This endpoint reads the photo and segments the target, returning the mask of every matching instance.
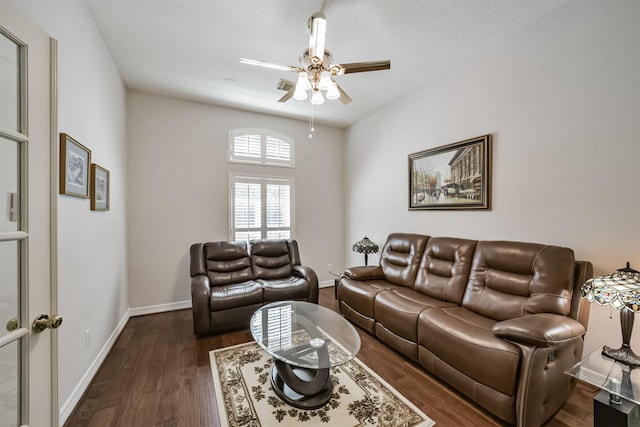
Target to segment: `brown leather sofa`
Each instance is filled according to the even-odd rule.
[[[238,241],[223,241],[193,244],[190,248],[190,266],[193,324],[195,335],[201,335],[241,328],[248,328],[251,315],[260,307],[271,302],[285,300],[299,300],[318,303],[318,281],[316,273],[309,267],[301,265],[297,241],[267,239],[265,240],[253,240],[249,243]]]
[[[571,392],[575,382],[563,372],[581,359],[590,306],[581,297],[579,288],[592,274],[592,265],[585,261],[575,261],[573,251],[568,248],[530,243],[505,241],[478,241],[466,239],[395,233],[389,236],[383,248],[378,266],[353,267],[345,271],[338,284],[338,301],[340,310],[344,316],[452,386],[502,420],[520,426],[540,426],[562,406]]]

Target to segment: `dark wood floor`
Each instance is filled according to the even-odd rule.
[[[252,340],[249,331],[242,331],[198,339],[192,333],[191,310],[175,311],[131,318],[125,327],[87,391],[65,425],[69,427],[84,426],[181,426],[219,426],[208,351]],[[420,367],[387,347],[369,334],[360,330],[362,343],[358,358],[382,377],[436,422],[437,427],[460,426],[502,426],[500,422],[437,379],[424,372]],[[598,390],[580,383],[566,403],[546,427],[593,426],[593,398]],[[337,310],[332,287],[320,290],[320,305]]]

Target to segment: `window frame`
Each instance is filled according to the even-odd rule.
[[[295,168],[295,140],[287,135],[268,129],[260,128],[238,128],[229,131],[228,140],[228,162],[232,163],[236,163],[271,166],[280,167]],[[260,157],[246,156],[235,153],[235,137],[244,135],[260,135]],[[282,160],[267,157],[267,138],[274,138],[288,144],[290,155],[290,160]]]
[[[261,225],[259,229],[261,235],[261,239],[267,238],[267,233],[271,230],[275,230],[267,228],[266,213],[266,186],[269,184],[276,184],[280,185],[285,184],[289,184],[289,211],[290,215],[289,222],[289,239],[294,239],[295,233],[295,178],[291,176],[280,176],[260,175],[230,172],[228,176],[229,221],[229,240],[236,240],[236,234],[238,230],[235,225],[235,212],[236,208],[235,199],[235,186],[236,182],[255,183],[260,183],[261,199],[261,204],[260,208],[261,216]],[[241,231],[254,231],[258,228],[253,228],[241,229]],[[280,227],[277,229],[285,229],[285,227]]]

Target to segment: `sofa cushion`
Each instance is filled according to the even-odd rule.
[[[251,263],[255,279],[269,279],[267,280],[287,278],[292,275],[291,261],[288,242],[285,240],[266,239],[268,240],[252,240],[250,243]]]
[[[408,287],[413,287],[420,260],[429,237],[417,234],[391,233],[388,237],[380,256],[380,265],[382,268],[385,280],[393,284]]]
[[[248,281],[253,279],[253,275],[249,256],[245,242],[237,241],[222,241],[220,242],[208,242],[203,245],[205,266],[212,287]]]
[[[455,306],[455,304],[436,299],[407,288],[400,288],[378,293],[374,301],[374,306],[375,320],[387,329],[397,335],[407,340],[417,343],[417,327],[418,317],[421,312],[432,307],[440,307]]]
[[[287,278],[268,280],[259,279],[258,281],[262,284],[263,288],[264,302],[267,303],[276,301],[293,300],[304,299],[308,297],[310,293],[308,281],[300,277],[291,276]]]
[[[211,293],[209,297],[210,305],[211,312],[219,311],[255,304],[261,304],[263,300],[263,292],[262,285],[256,281],[245,282],[219,286],[211,288]]]
[[[477,241],[473,240],[443,237],[431,237],[428,241],[421,260],[414,287],[415,290],[429,296],[460,305],[463,297],[468,280]]]
[[[356,281],[343,276],[340,281],[338,289],[338,299],[360,314],[374,319],[374,301],[378,293],[387,289],[394,289],[400,287],[382,280]]]
[[[496,321],[477,314],[462,307],[451,307],[449,308],[433,308],[422,312],[419,317],[418,324],[418,341],[420,346],[424,347],[455,369],[481,383],[506,395],[515,396],[521,355],[519,348],[515,345],[495,336],[492,329]]]
[[[496,320],[506,320],[525,315],[545,312],[566,315],[570,312],[573,287],[575,261],[573,251],[568,248],[531,243],[500,241],[482,241],[477,244],[468,285],[463,298],[462,305],[470,310]]]

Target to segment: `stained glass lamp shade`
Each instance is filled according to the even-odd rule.
[[[373,242],[365,236],[363,239],[355,243],[352,248],[353,251],[359,253],[364,253],[365,265],[368,265],[368,254],[377,253],[379,249],[378,245]]]
[[[609,305],[620,310],[620,318],[623,341],[621,347],[616,349],[608,346],[603,347],[602,354],[628,366],[635,367],[640,367],[640,357],[635,354],[629,345],[633,327],[635,312],[640,309],[640,272],[631,268],[628,262],[626,268],[619,269],[609,275],[593,278],[584,283],[581,289],[582,296],[591,302],[596,302],[602,305]]]

